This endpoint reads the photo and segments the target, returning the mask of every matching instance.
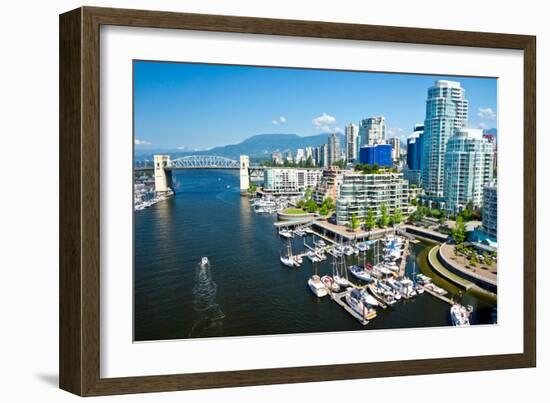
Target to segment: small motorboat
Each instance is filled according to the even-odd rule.
[[[207,257],[202,257],[201,261],[201,265],[205,266],[206,265],[210,262],[209,261]]]

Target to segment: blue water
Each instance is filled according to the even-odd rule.
[[[427,295],[401,303],[393,309],[378,311],[379,316],[364,327],[328,298],[318,299],[309,291],[307,280],[312,273],[312,265],[306,258],[300,269],[291,269],[281,265],[279,259],[283,243],[273,225],[274,216],[254,214],[247,197],[240,197],[238,172],[222,170],[192,170],[173,172],[177,196],[135,213],[134,306],[134,333],[136,341],[190,338],[279,334],[438,326],[450,326],[449,305]],[[474,323],[491,323],[491,305],[472,297],[470,301],[479,310]],[[420,244],[412,246],[407,269],[412,270],[412,260],[428,246]],[[331,274],[330,261],[318,265],[319,274]],[[302,251],[304,239],[297,237],[293,241],[293,251]],[[210,264],[203,268],[199,263],[203,256],[208,256]]]

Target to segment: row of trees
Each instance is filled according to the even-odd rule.
[[[380,208],[380,214],[377,220],[376,215],[373,209],[369,209],[365,218],[363,222],[364,227],[369,231],[375,228],[377,225],[381,228],[385,228],[391,225],[398,224],[403,221],[403,215],[401,209],[395,208],[393,214],[390,214],[386,205],[382,204]],[[354,230],[358,229],[361,225],[359,218],[353,213],[350,220],[350,228]]]
[[[326,216],[336,207],[334,202],[331,197],[326,197],[320,207],[312,198],[313,192],[312,188],[307,188],[304,195],[304,198],[300,200],[296,203],[297,207],[298,207],[309,213],[319,212],[321,215]]]
[[[366,164],[356,163],[354,167],[355,171],[359,171],[365,174],[377,174],[383,172],[381,171],[397,172],[397,169],[383,166],[384,167],[380,167],[377,163],[370,165],[372,164]]]
[[[457,244],[455,247],[455,254],[458,255],[460,254],[467,258],[470,264],[475,267],[481,262],[487,266],[491,265],[496,257],[496,253],[494,252],[490,254],[484,251],[480,258],[477,251],[473,248],[469,248],[462,244]]]

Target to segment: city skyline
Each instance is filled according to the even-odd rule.
[[[496,128],[496,79],[405,74],[236,66],[134,61],[134,98],[135,148],[205,149],[230,144],[235,144],[257,134],[296,134],[303,137],[324,133],[336,132],[343,133],[346,125],[374,116],[384,116],[387,123],[387,138],[397,137],[404,143],[415,125],[424,121],[427,90],[436,80],[445,79],[460,81],[470,102],[469,128]]]

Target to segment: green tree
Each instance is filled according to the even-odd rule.
[[[469,261],[470,265],[474,266],[475,268],[479,262],[476,251],[475,252],[471,254]]]
[[[306,168],[310,168],[314,166],[313,163],[312,157],[310,156],[309,155],[306,161],[305,166]]]
[[[330,196],[327,196],[323,201],[323,205],[326,205],[327,209],[332,210],[336,207],[333,200]]]
[[[455,225],[452,231],[452,236],[456,243],[459,244],[463,243],[465,239],[466,231],[465,225],[463,219],[461,215],[460,214],[457,218]]]
[[[372,230],[375,226],[376,224],[376,220],[374,212],[372,209],[369,209],[365,218],[364,224],[368,231]]]
[[[380,212],[379,225],[381,228],[385,228],[388,226],[390,219],[390,215],[389,217],[387,206],[384,204],[382,204],[380,208]]]
[[[360,224],[360,220],[358,219],[354,213],[351,216],[350,224],[350,228],[354,230],[355,231],[358,227],[359,229]]]
[[[492,264],[492,260],[490,256],[487,252],[484,252],[482,256],[483,256],[483,262],[486,266],[490,266]]]
[[[398,224],[402,222],[403,220],[403,216],[400,208],[395,208],[394,211],[392,218],[392,223],[394,224]]]
[[[326,205],[322,205],[319,211],[319,213],[323,216],[327,216],[329,212],[329,210]]]
[[[314,200],[310,199],[305,203],[305,207],[309,213],[313,213],[317,211],[318,209],[318,207]]]
[[[304,197],[306,200],[310,200],[312,196],[313,192],[313,189],[311,187],[307,187],[304,193]]]

